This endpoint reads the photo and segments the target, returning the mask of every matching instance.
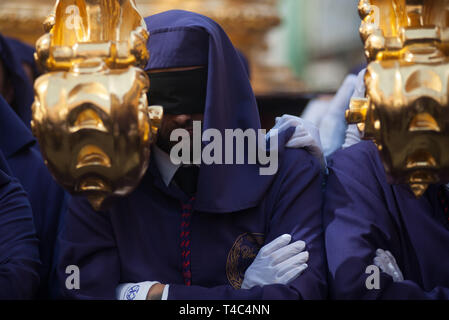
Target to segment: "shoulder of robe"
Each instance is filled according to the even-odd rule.
[[[279,159],[278,179],[282,179],[297,178],[299,174],[301,178],[303,175],[305,179],[307,177],[312,178],[317,175],[321,173],[321,166],[319,160],[308,151],[302,148],[298,149],[292,148],[286,148],[283,152]]]
[[[328,162],[329,171],[329,175],[326,181],[324,208],[326,225],[330,224],[334,219],[337,211],[346,218],[351,217],[351,219],[357,216],[364,223],[371,223],[385,226],[389,225],[392,217],[388,214],[382,214],[388,206],[392,197],[392,187],[387,183],[386,174],[381,159],[376,146],[372,141],[363,141],[348,148],[336,152]],[[337,210],[345,207],[345,210]]]
[[[328,168],[336,170],[354,172],[360,171],[366,174],[379,172],[385,175],[385,172],[377,149],[375,145],[372,141],[362,141],[348,148],[337,151],[332,155],[328,161]]]
[[[350,184],[354,188],[363,188],[363,190],[369,191],[373,194],[377,194],[379,199],[383,199],[387,194],[391,193],[391,185],[388,185],[386,173],[376,146],[372,141],[362,141],[346,149],[340,150],[335,153],[328,162],[329,171],[328,184],[335,180],[342,184]]]

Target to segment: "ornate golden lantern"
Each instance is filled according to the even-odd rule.
[[[151,144],[154,140],[162,117],[162,107],[148,107],[146,98],[150,80],[142,69],[147,63],[149,56],[146,47],[148,36],[144,20],[136,10],[134,0],[61,0],[56,2],[53,13],[44,22],[47,32],[37,42],[36,60],[48,72],[35,81],[35,101],[33,105],[32,129],[40,144],[46,163],[56,180],[72,193],[86,195],[95,209],[99,209],[106,198],[128,194],[138,185],[148,166]]]
[[[352,99],[351,104],[346,116],[349,123],[356,123],[366,139],[373,139],[378,148],[388,176],[391,183],[409,184],[417,198],[422,195],[430,184],[449,181],[449,111],[449,0],[360,0],[359,11],[362,21],[360,33],[365,45],[365,54],[369,62],[365,76],[366,99]]]

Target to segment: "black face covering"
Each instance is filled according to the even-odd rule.
[[[185,114],[199,114],[204,113],[206,100],[207,84],[208,73],[207,68],[193,69],[195,70],[154,73],[148,73],[150,80],[150,89],[148,93],[148,99],[149,105],[161,105],[164,109],[164,113],[176,115]]]

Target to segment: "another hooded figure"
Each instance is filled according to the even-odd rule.
[[[331,298],[339,299],[449,299],[449,200],[445,186],[431,185],[422,197],[417,199],[408,185],[392,185],[387,182],[387,177],[376,146],[372,141],[363,141],[336,153],[329,162],[329,175],[324,206],[325,240],[329,270],[329,283]]]
[[[18,58],[21,63],[26,75],[30,81],[33,86],[35,80],[39,77],[40,73],[37,66],[36,62],[34,58],[35,48],[17,39],[13,38],[6,38],[13,52]]]
[[[8,165],[3,155],[0,150],[0,300],[33,299],[37,292],[39,284],[39,269],[40,263],[38,247],[38,240],[36,235],[31,207],[27,198],[27,195],[20,184],[16,179],[11,177],[11,173]]]
[[[31,116],[31,108],[34,98],[33,85],[26,73],[21,61],[22,49],[16,51],[17,47],[12,45],[11,41],[0,34],[0,93],[28,128],[30,128]]]
[[[7,161],[13,177],[17,178],[27,193],[29,201],[31,205],[34,218],[35,227],[39,241],[39,251],[42,264],[39,268],[39,273],[41,280],[41,284],[38,295],[41,298],[49,298],[48,283],[50,277],[58,226],[60,222],[60,217],[65,208],[65,192],[53,179],[44,163],[36,141],[29,130],[3,98],[0,95],[0,149],[3,153]]]
[[[184,11],[169,11],[145,19],[151,36],[148,45],[151,56],[147,69],[151,83],[149,101],[151,105],[164,105],[166,115],[159,131],[157,146],[153,146],[150,167],[137,189],[126,197],[113,200],[103,211],[95,212],[86,199],[77,196],[72,199],[60,241],[60,256],[58,271],[61,294],[63,298],[97,299],[318,299],[326,297],[325,267],[321,213],[321,173],[319,161],[303,149],[285,149],[284,146],[294,130],[287,130],[271,137],[270,141],[277,139],[279,147],[271,149],[270,156],[279,155],[271,164],[250,163],[251,151],[236,154],[238,148],[219,143],[219,139],[239,130],[250,133],[261,128],[255,99],[243,62],[223,30],[210,18]],[[186,158],[194,163],[175,164],[173,152],[180,144],[170,141],[170,135],[183,136],[183,143],[195,142],[200,124],[195,120],[202,121],[203,143],[203,162],[198,162],[198,146],[188,149],[193,152]],[[229,160],[244,159],[242,164],[219,163],[231,154]],[[207,149],[214,160],[207,164],[204,158]],[[69,266],[76,266],[75,271],[66,273]],[[252,143],[245,142],[246,148],[253,147]],[[261,170],[266,169],[267,175],[261,175]],[[265,136],[258,144],[265,144]]]

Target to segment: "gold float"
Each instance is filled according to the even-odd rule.
[[[281,23],[278,7],[279,0],[136,0],[135,2],[140,13],[144,17],[164,11],[174,9],[181,9],[196,12],[207,16],[218,22],[226,32],[235,46],[245,54],[249,61],[251,72],[251,83],[256,94],[260,96],[282,93],[291,93],[296,94],[305,90],[305,85],[294,76],[292,70],[285,66],[267,66],[266,55],[268,47],[267,36],[271,30]],[[52,9],[55,0],[2,0],[0,4],[0,29],[2,34],[18,38],[33,44],[43,33],[42,23]],[[46,25],[51,25],[51,16]]]

